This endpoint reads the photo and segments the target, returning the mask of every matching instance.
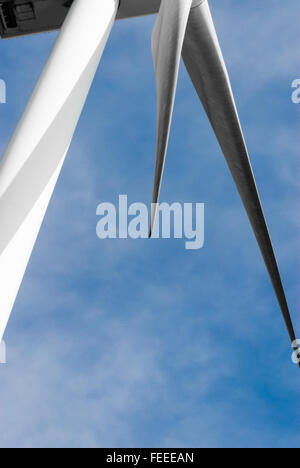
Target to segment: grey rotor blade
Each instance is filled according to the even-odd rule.
[[[299,348],[295,344],[295,335],[281,279],[255,181],[235,103],[228,75],[207,1],[191,10],[182,52],[185,65],[214,130],[248,215],[271,280],[295,351]]]
[[[150,236],[153,229],[165,162],[170,132],[171,123],[174,105],[182,47],[189,15],[192,3],[192,0],[162,0],[152,37],[152,50],[156,77],[157,97],[157,131],[156,160],[151,219],[151,223]]]

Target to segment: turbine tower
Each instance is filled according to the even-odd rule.
[[[36,240],[78,121],[108,38],[115,20],[158,13],[152,39],[152,47],[157,89],[157,145],[150,236],[153,229],[167,151],[181,56],[208,117],[224,155],[247,213],[269,274],[295,352],[298,356],[298,348],[289,310],[254,177],[226,68],[207,0],[35,0],[25,3],[18,0],[2,0],[0,7],[0,31],[3,38],[14,37],[26,34],[61,28],[54,47],[21,120],[0,162],[0,218],[1,222],[0,247],[0,341],[3,335]]]

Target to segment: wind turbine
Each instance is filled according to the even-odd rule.
[[[2,0],[0,7],[1,31],[3,37],[10,37],[58,28],[63,24],[52,52],[19,124],[0,163],[0,218],[1,222],[0,247],[0,341],[3,335],[31,254],[79,118],[108,38],[115,20],[135,16],[158,13],[152,39],[152,46],[157,88],[157,146],[150,235],[154,224],[167,151],[181,55],[221,147],[249,218],[275,291],[294,351],[298,356],[298,348],[289,310],[250,162],[229,79],[207,0],[36,0],[20,4],[19,0]]]

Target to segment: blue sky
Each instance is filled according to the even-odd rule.
[[[252,232],[221,152],[182,64],[161,201],[202,202],[206,204],[206,241],[201,251],[185,251],[184,240],[99,240],[96,236],[96,207],[101,201],[115,202],[120,194],[128,194],[129,202],[150,202],[152,194],[156,124],[155,85],[150,46],[154,17],[116,23],[114,28],[77,130],[5,335],[8,351],[8,365],[0,367],[0,447],[299,447],[299,371],[291,362],[288,336]],[[296,0],[285,2],[274,0],[243,2],[236,0],[211,0],[210,4],[231,78],[256,177],[292,313],[299,337],[299,147],[298,106],[291,102],[291,82],[299,76],[298,24],[299,5]],[[0,43],[1,64],[0,77],[7,82],[7,105],[1,105],[0,149],[2,153],[18,121],[57,35],[53,33]]]

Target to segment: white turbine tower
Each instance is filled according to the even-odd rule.
[[[0,341],[3,335],[31,254],[79,118],[115,19],[159,12],[152,38],[152,46],[157,88],[157,148],[150,235],[154,224],[168,144],[181,55],[218,140],[246,210],[263,257],[296,354],[298,347],[285,295],[254,178],[229,79],[207,0],[120,0],[47,0],[41,4],[40,0],[33,0],[32,5],[26,12],[33,22],[35,15],[40,15],[39,26],[25,32],[40,32],[52,28],[48,26],[41,27],[44,9],[52,14],[53,24],[57,24],[57,14],[66,16],[53,50],[21,120],[0,163]],[[21,12],[14,0],[6,0],[0,6],[0,13],[6,27],[2,32],[3,37],[22,35],[23,31],[18,22]]]

